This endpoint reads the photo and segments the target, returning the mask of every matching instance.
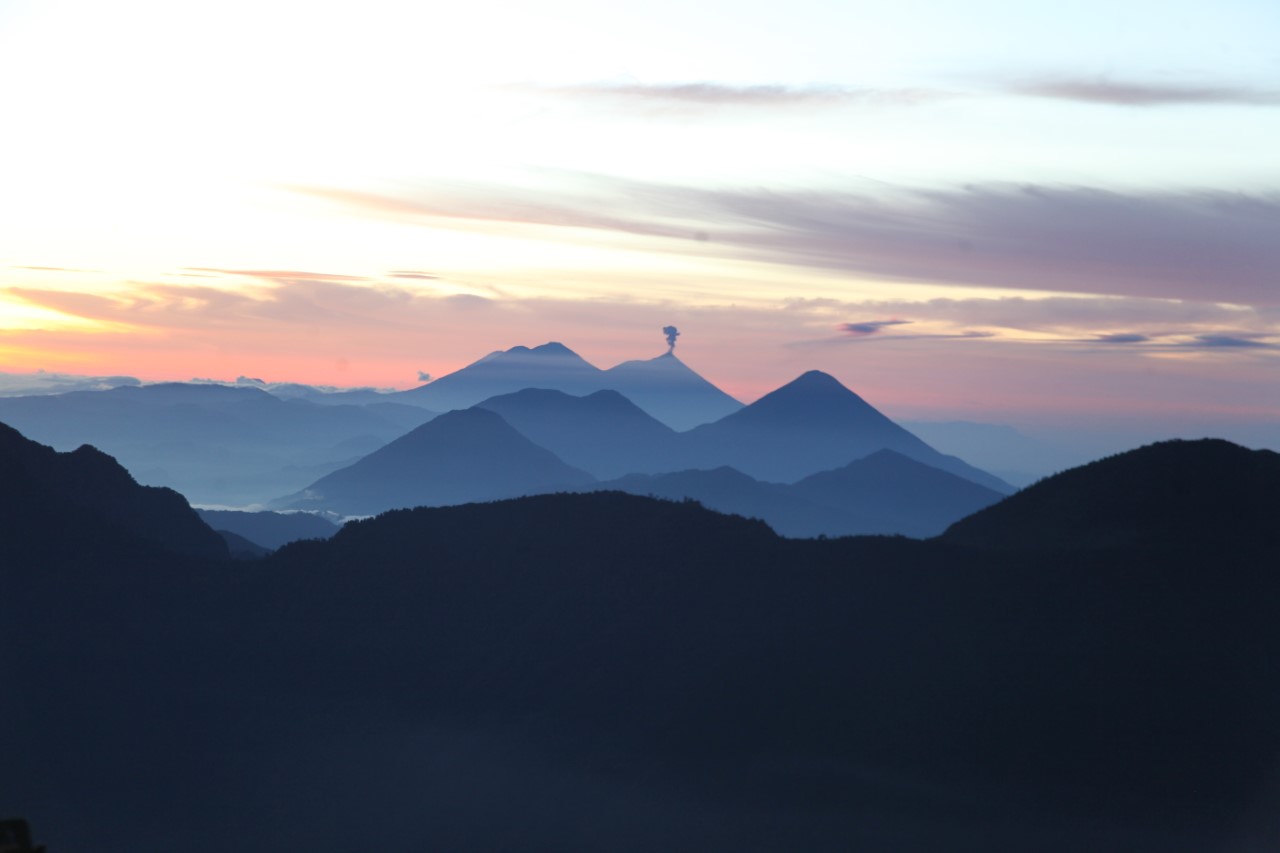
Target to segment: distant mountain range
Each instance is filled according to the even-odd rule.
[[[1280,469],[1273,454],[1202,441],[1154,445],[1051,477],[924,542],[883,537],[787,541],[760,522],[718,514],[693,504],[611,493],[543,495],[493,503],[396,511],[347,525],[330,539],[295,542],[259,562],[235,564],[216,553],[223,545],[174,492],[137,486],[111,459],[89,448],[61,454],[0,428],[0,749],[5,810],[28,818],[49,850],[115,853],[150,850],[342,853],[356,846],[373,850],[945,850],[1169,853],[1271,849],[1276,827],[1276,767],[1280,767],[1279,576]],[[450,420],[483,438],[501,429],[498,415],[475,408]],[[887,452],[862,460],[869,467],[904,463]],[[730,489],[751,483],[716,471]]]
[[[272,504],[276,508],[318,509],[351,514],[370,514],[391,508],[454,503],[573,488],[609,489],[701,500],[709,507],[761,517],[785,534],[798,536],[897,533],[920,536],[939,534],[952,522],[995,501],[1013,489],[995,477],[933,450],[828,375],[814,370],[736,412],[685,433],[673,431],[616,391],[597,391],[580,397],[552,389],[532,388],[492,397],[448,419],[439,418],[375,454]],[[566,469],[530,477],[528,464],[534,444]],[[479,409],[499,416],[503,429],[491,421],[473,435],[457,415]],[[410,485],[389,487],[387,479],[411,470],[420,471]],[[531,358],[565,359],[559,348],[537,355],[518,353],[515,361]]]
[[[592,484],[624,477],[731,468],[765,484],[793,483],[887,450],[1006,495],[1012,488],[994,476],[934,450],[828,375],[814,370],[745,407],[693,372],[671,353],[601,371],[558,342],[497,352],[437,381],[402,394],[325,394],[321,405],[314,389],[274,382],[271,393],[247,378],[238,386],[170,383],[48,396],[0,399],[0,415],[32,436],[64,449],[88,442],[115,454],[144,482],[172,485],[205,506],[270,506],[361,515],[401,507],[493,499]],[[905,474],[864,470],[857,481],[835,478],[852,490],[848,499],[804,497],[802,489],[751,488],[752,501],[738,494],[732,505],[753,511],[791,533],[902,532],[927,535],[991,500],[984,492],[954,502],[919,485],[913,498],[876,514],[864,494],[868,488],[890,495],[920,481]],[[708,488],[695,487],[696,475],[685,474],[648,486],[669,494],[678,482],[688,485],[685,495],[729,507],[711,496],[724,490],[703,474]],[[467,411],[473,403],[503,420],[452,417],[429,429],[433,412],[419,407],[428,404],[450,411]],[[619,488],[640,488],[638,481],[626,480]],[[670,425],[699,425],[680,433]]]

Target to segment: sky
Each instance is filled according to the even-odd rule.
[[[746,402],[810,369],[826,370],[895,418],[972,420],[1143,435],[1203,432],[1280,445],[1280,7],[1272,0],[1051,3],[929,0],[869,2],[540,2],[85,2],[0,0],[0,369],[165,379],[254,377],[340,386],[414,387],[421,372],[440,377],[494,350],[559,340],[601,367],[665,352],[662,326],[681,328],[677,356]]]

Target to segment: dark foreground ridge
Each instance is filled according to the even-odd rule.
[[[1048,478],[991,507],[954,524],[944,536],[951,543],[1037,551],[1050,548],[1089,549],[1130,546],[1194,547],[1210,538],[1220,547],[1231,548],[1260,539],[1274,547],[1280,543],[1280,454],[1267,450],[1250,450],[1220,439],[1165,441],[1097,461]]]
[[[1277,550],[1269,530],[1234,529],[1227,548],[1211,521],[1172,544],[1144,531],[1119,548],[1018,550],[877,537],[807,541],[783,540],[760,522],[710,512],[696,504],[604,493],[546,495],[487,504],[396,511],[347,525],[328,541],[293,542],[262,562],[208,566],[160,550],[42,556],[0,562],[0,665],[9,698],[0,705],[0,802],[32,822],[55,853],[161,850],[295,850],[376,850],[781,850],[1183,851],[1264,849],[1279,828],[1280,708]],[[168,560],[171,571],[133,571],[141,559]],[[22,541],[22,528],[6,528],[6,542]],[[1190,447],[1197,460],[1217,446]]]
[[[182,496],[171,489],[139,486],[113,458],[87,445],[65,454],[29,440],[7,425],[0,423],[0,538],[12,559],[38,555],[42,549],[50,553],[77,551],[91,558],[95,553],[95,539],[103,538],[101,557],[110,559],[109,549],[126,539],[142,548],[154,546],[183,555],[225,559],[228,550],[220,537],[204,524]]]

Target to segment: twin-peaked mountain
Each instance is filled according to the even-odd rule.
[[[617,391],[667,426],[681,431],[714,420],[741,408],[742,404],[697,374],[671,352],[649,360],[627,361],[607,370],[598,369],[562,344],[553,342],[532,348],[521,346],[493,353],[457,371],[418,388],[393,395],[394,400],[439,411],[470,407],[490,398],[531,388],[555,390],[579,397],[601,390]]]
[[[483,400],[477,407],[496,413],[533,442],[550,450],[570,464],[585,469],[597,477],[610,478],[630,473],[669,470],[685,457],[684,445],[679,434],[616,391],[606,390],[579,397],[559,391],[532,388]]]

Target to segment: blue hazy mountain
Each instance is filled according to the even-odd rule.
[[[711,510],[761,520],[779,534],[792,537],[837,536],[852,533],[894,533],[887,525],[879,529],[861,524],[850,513],[830,505],[810,500],[794,491],[791,485],[762,482],[727,466],[706,470],[693,469],[659,474],[631,474],[582,488],[578,491],[618,491],[636,495],[675,500],[692,500]]]
[[[589,473],[566,464],[550,451],[535,444],[512,427],[499,415],[486,409],[472,408],[446,412],[349,466],[321,478],[300,492],[272,502],[273,509],[327,510],[342,515],[369,515],[395,508],[455,504],[504,498],[581,485],[595,480]]]
[[[89,443],[113,455],[142,482],[176,488],[198,503],[241,506],[296,489],[325,473],[364,455],[431,417],[430,411],[385,402],[369,407],[349,405],[320,405],[303,400],[282,400],[258,388],[205,384],[167,383],[53,395],[0,399],[0,418],[34,439],[63,450]]]
[[[954,457],[943,455],[898,425],[825,372],[810,371],[731,415],[693,429],[687,434],[689,451],[696,456],[699,468],[728,465],[765,481],[793,482],[814,473],[838,468],[885,448],[1008,495],[1014,489],[997,478]]]
[[[602,478],[617,477],[627,473],[671,470],[679,464],[681,445],[678,436],[670,427],[651,416],[622,394],[612,390],[599,391],[583,396],[575,396],[556,390],[526,389],[515,393],[494,397],[479,403],[478,407],[498,413],[513,427],[535,443],[550,450],[566,462]]]
[[[271,511],[258,512],[197,509],[197,513],[206,524],[220,533],[230,532],[268,550],[275,550],[290,542],[306,539],[328,539],[340,529],[339,525],[318,515],[303,512],[283,513]]]
[[[560,391],[575,396],[585,396],[599,390],[616,390],[652,416],[678,430],[716,419],[742,406],[670,353],[651,360],[628,361],[606,371],[594,366],[560,343],[553,342],[532,348],[521,346],[493,353],[457,371],[418,388],[392,395],[394,400],[441,411],[470,407],[492,397],[532,388]]]
[[[87,444],[65,454],[27,438],[16,430],[0,422],[0,539],[7,559],[17,559],[25,541],[47,555],[78,544],[88,549],[90,559],[96,550],[113,547],[153,546],[173,553],[208,558],[225,558],[228,550],[220,537],[201,520],[180,494],[166,488],[140,486],[112,457]],[[98,554],[104,560],[111,556]]]
[[[781,535],[795,537],[895,534],[923,538],[940,534],[954,522],[1004,498],[1001,493],[887,450],[882,450],[833,471],[817,473],[792,484],[761,482],[728,466],[710,470],[690,470],[656,475],[634,474],[596,484],[589,490],[615,490],[670,499],[693,499],[710,509],[762,520]]]
[[[692,370],[671,351],[652,359],[627,361],[605,371],[604,380],[606,387],[617,391],[662,422],[679,431],[717,420],[742,408],[743,404],[720,389]]]
[[[1090,550],[1157,546],[1176,547],[1181,543],[1211,543],[1225,553],[1250,542],[1280,549],[1280,453],[1267,450],[1250,450],[1220,439],[1160,442],[1065,471],[1030,486],[1005,501],[954,524],[943,537],[948,542],[992,548]]]
[[[921,538],[940,534],[955,521],[997,503],[1005,497],[1003,493],[932,465],[923,463],[892,450],[883,449],[834,470],[816,473],[797,481],[791,488],[796,494],[816,503],[831,506],[849,513],[858,522],[841,532],[846,534],[895,533]]]

